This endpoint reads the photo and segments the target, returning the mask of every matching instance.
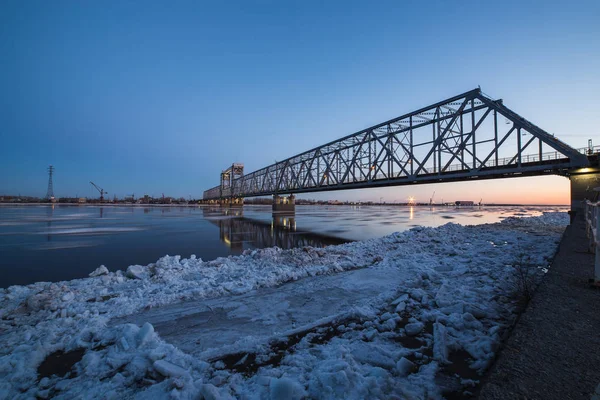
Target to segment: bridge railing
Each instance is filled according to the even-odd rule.
[[[521,164],[540,162],[541,161],[549,161],[566,159],[564,155],[559,152],[556,151],[552,152],[542,153],[541,158],[539,154],[529,154],[521,156]],[[491,159],[486,162],[485,168],[490,168],[517,164],[515,157],[506,157],[502,158],[499,158],[497,164],[495,160]],[[592,148],[584,148],[578,149],[576,150],[582,154],[591,155],[600,153],[600,146],[595,146]],[[444,169],[443,172],[451,172],[467,170],[463,164],[453,164]],[[379,174],[373,178],[374,180],[387,178],[384,174]],[[438,173],[438,169],[431,167],[431,173]]]
[[[551,152],[542,153],[541,158],[539,154],[527,154],[521,156],[521,163],[530,163],[544,161],[548,161],[564,159],[566,157],[559,152],[555,151]],[[515,157],[506,157],[504,158],[499,158],[497,165],[495,160],[489,160],[484,167],[491,167],[511,165],[516,163]],[[600,146],[595,146],[592,148],[585,148],[577,149],[578,153],[590,155],[600,153]],[[454,171],[464,169],[462,164],[455,164],[448,167],[445,171]]]
[[[600,226],[600,202],[596,202],[594,203],[588,200],[585,204],[585,210],[586,230],[588,237],[590,240],[590,250],[595,253],[595,260],[594,283],[600,283],[600,245],[599,241],[600,237],[600,232],[597,230]]]

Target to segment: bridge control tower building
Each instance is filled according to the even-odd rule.
[[[243,196],[236,195],[235,184],[244,176],[244,165],[240,163],[234,163],[220,173],[220,185],[204,192],[203,199],[227,207],[239,207],[243,206]]]

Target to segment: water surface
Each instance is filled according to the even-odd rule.
[[[318,247],[377,237],[418,226],[438,226],[450,222],[466,225],[496,222],[509,216],[537,215],[544,211],[566,211],[566,207],[474,207],[468,208],[434,207],[364,206],[297,206],[295,215],[273,215],[270,206],[245,206],[241,209],[224,209],[200,206],[196,207],[93,206],[61,205],[18,206],[0,205],[0,287],[44,281],[58,281],[84,277],[100,265],[104,265],[110,270],[124,269],[133,264],[146,265],[165,255],[180,255],[186,258],[193,254],[205,260],[241,253],[243,250],[276,246],[283,248],[310,246]]]

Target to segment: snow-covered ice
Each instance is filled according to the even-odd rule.
[[[217,399],[240,398],[258,399],[331,398],[442,398],[449,390],[465,390],[492,361],[503,331],[512,323],[517,303],[517,265],[539,278],[549,266],[569,217],[563,213],[548,213],[539,217],[509,218],[497,224],[470,226],[448,224],[438,228],[418,228],[380,238],[324,248],[268,249],[247,251],[242,255],[205,262],[195,257],[166,256],[147,266],[133,265],[125,271],[109,272],[102,268],[90,268],[90,278],[54,283],[44,282],[0,289],[0,398],[196,398]],[[467,376],[456,367],[462,362],[476,375]]]

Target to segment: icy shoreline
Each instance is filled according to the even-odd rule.
[[[469,387],[469,379],[440,383],[440,376],[452,376],[453,355],[465,353],[472,371],[481,371],[489,366],[500,340],[499,332],[511,321],[515,307],[516,264],[540,277],[548,266],[569,218],[565,213],[549,213],[539,217],[511,218],[497,224],[470,226],[448,224],[438,228],[418,228],[376,239],[319,249],[307,248],[282,251],[274,247],[207,262],[195,258],[165,257],[147,266],[130,266],[127,271],[112,273],[99,268],[95,277],[55,283],[39,283],[0,290],[0,398],[62,397],[111,398],[123,397],[228,398],[300,398],[304,396],[326,398],[441,397],[450,386]],[[247,335],[200,353],[184,352],[160,336],[151,324],[112,324],[111,321],[187,300],[199,301],[245,295],[260,305],[263,289],[291,282],[306,291],[323,279],[318,276],[341,276],[352,285],[347,291],[370,293],[378,288],[378,296],[355,295],[351,308],[301,326],[305,334],[275,362],[271,340],[290,337],[295,331],[284,328],[262,337]],[[52,353],[77,350],[83,356],[65,376],[41,377],[37,369]],[[263,367],[251,373],[238,372],[215,355],[241,352],[240,365],[245,364],[249,354]],[[336,331],[317,341],[325,322]],[[282,324],[275,313],[268,324]],[[289,305],[284,311],[293,314],[299,310]],[[364,278],[381,276],[379,281]]]

